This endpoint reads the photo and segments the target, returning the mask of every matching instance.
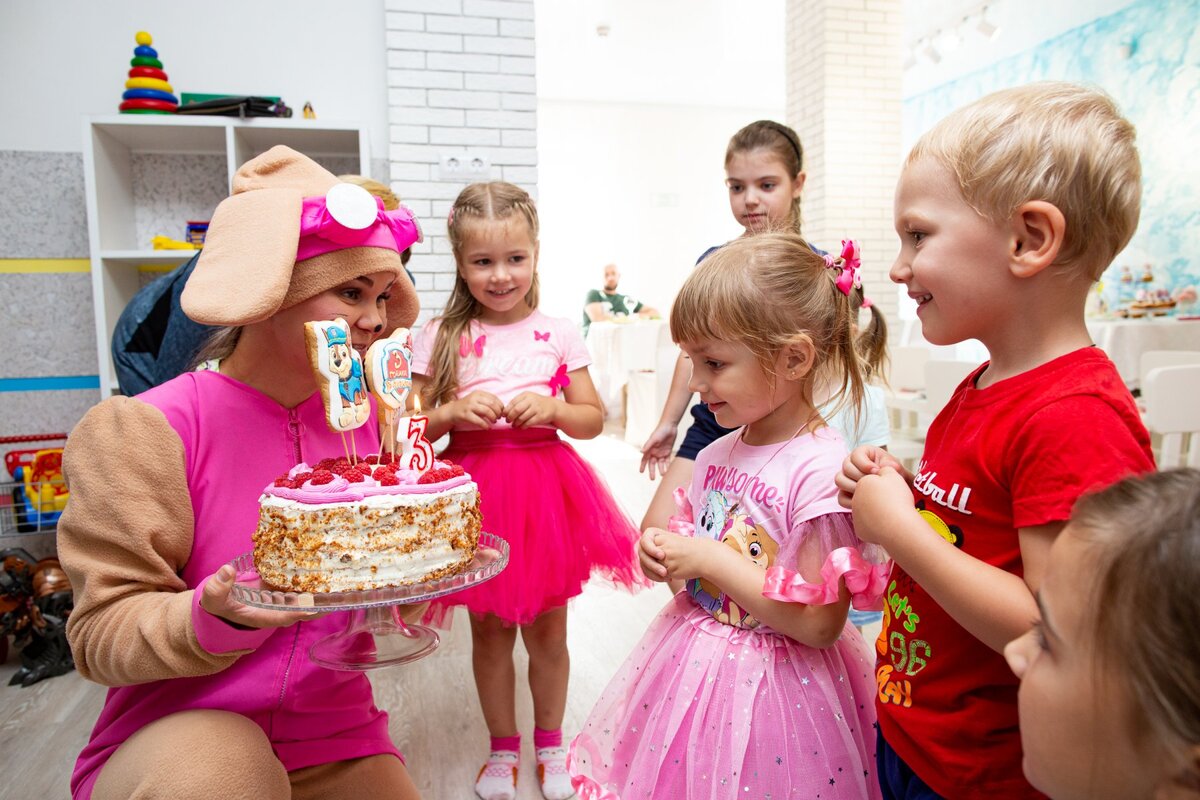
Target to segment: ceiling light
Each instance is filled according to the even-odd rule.
[[[979,20],[976,26],[977,31],[986,38],[991,39],[995,39],[1001,29],[996,25],[988,21],[986,17],[987,11],[986,5],[980,13]]]
[[[934,65],[942,60],[942,55],[935,45],[933,39],[927,39],[921,51]]]

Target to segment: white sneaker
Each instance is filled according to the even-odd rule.
[[[515,800],[519,760],[518,753],[510,751],[494,751],[489,754],[488,760],[479,772],[475,786],[476,795],[483,800]]]
[[[537,772],[542,793],[546,800],[566,800],[575,794],[566,765],[566,749],[562,747],[549,747],[536,750],[537,763]]]

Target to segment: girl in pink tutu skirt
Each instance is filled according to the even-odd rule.
[[[451,210],[446,230],[457,262],[456,281],[444,313],[424,328],[414,347],[415,385],[428,411],[428,439],[450,432],[450,444],[442,456],[463,466],[479,485],[484,529],[508,541],[510,562],[497,578],[447,598],[470,609],[475,680],[492,747],[474,788],[483,800],[511,800],[515,797],[520,747],[515,715],[515,670],[512,654],[518,628],[529,655],[529,678],[535,717],[534,743],[542,792],[548,800],[562,800],[573,793],[566,770],[561,731],[570,665],[566,644],[566,605],[596,570],[619,585],[643,584],[635,553],[639,533],[617,505],[601,479],[558,434],[580,439],[597,437],[603,426],[602,408],[587,369],[590,359],[576,323],[538,312],[538,217],[528,193],[510,183],[472,184],[461,192]]]
[[[766,233],[732,242],[703,261],[684,284],[670,316],[672,335],[692,362],[691,386],[724,427],[739,428],[699,452],[689,492],[679,491],[680,514],[672,519],[669,531],[649,528],[640,541],[641,568],[653,581],[686,580],[686,586],[659,615],[600,698],[567,756],[573,784],[582,800],[784,798],[861,800],[880,797],[875,771],[873,654],[847,618],[848,608],[878,608],[887,572],[882,553],[857,540],[848,511],[839,506],[834,480],[846,451],[841,436],[826,424],[813,405],[812,388],[818,376],[833,376],[852,417],[863,397],[862,370],[854,348],[848,292],[859,283],[856,265],[835,260],[832,268],[795,233]]]

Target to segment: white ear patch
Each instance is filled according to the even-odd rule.
[[[378,207],[373,196],[363,187],[348,183],[338,183],[329,189],[326,195],[326,208],[334,220],[345,227],[354,230],[363,230],[375,222],[378,212]]]

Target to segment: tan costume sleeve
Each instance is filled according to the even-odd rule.
[[[91,409],[71,433],[64,455],[64,472],[71,495],[58,525],[58,557],[74,586],[75,604],[66,629],[77,668],[84,677],[111,687],[161,679],[205,675],[225,670],[245,650],[213,655],[199,646],[192,617],[194,594],[178,575],[192,551],[194,524],[182,443],[160,410],[135,399],[117,396]]]

